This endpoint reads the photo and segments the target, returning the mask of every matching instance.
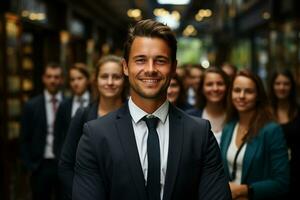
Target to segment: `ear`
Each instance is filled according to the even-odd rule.
[[[175,60],[172,64],[172,77],[174,77],[176,73],[177,64],[177,60]]]
[[[127,77],[129,73],[128,72],[128,65],[125,59],[123,59],[122,62],[123,70],[123,72]]]

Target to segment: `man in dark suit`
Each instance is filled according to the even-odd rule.
[[[175,74],[177,62],[176,57],[177,42],[175,36],[168,26],[151,20],[142,20],[129,30],[129,34],[125,46],[123,66],[124,72],[129,78],[131,89],[131,96],[125,106],[115,112],[101,118],[86,123],[84,127],[84,133],[80,140],[78,147],[73,185],[73,200],[96,200],[100,199],[107,200],[181,200],[185,199],[192,200],[213,200],[232,199],[222,164],[219,147],[210,129],[209,121],[197,118],[192,118],[170,104],[167,100],[167,90],[171,77]]]
[[[43,94],[41,94],[28,101],[24,106],[21,124],[21,158],[28,171],[29,169],[32,192],[32,200],[50,199],[55,193],[56,199],[58,199],[59,193],[57,170],[57,153],[54,142],[54,123],[57,109],[63,98],[62,92],[59,90],[63,82],[63,70],[59,65],[55,64],[46,65],[42,76],[42,80],[45,87]]]

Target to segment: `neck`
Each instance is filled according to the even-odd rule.
[[[146,112],[150,114],[151,114],[157,110],[166,100],[166,96],[165,98],[157,99],[142,98],[140,97],[131,96],[133,102],[140,108]]]
[[[224,114],[225,113],[223,104],[221,103],[217,103],[207,102],[205,108],[206,112],[211,116],[219,116]]]
[[[122,106],[123,103],[121,98],[114,99],[110,99],[102,97],[99,98],[98,115],[99,113],[101,117],[102,116],[108,114],[108,113],[117,109]]]
[[[255,112],[256,111],[248,111],[250,112],[240,113],[239,114],[239,123],[241,127],[249,127],[250,123],[250,121],[252,118]]]
[[[47,90],[48,93],[52,96],[53,96],[57,95],[59,91],[51,91]]]

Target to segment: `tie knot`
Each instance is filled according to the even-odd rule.
[[[148,128],[149,129],[156,129],[159,119],[160,118],[154,117],[148,117],[146,116],[142,119],[145,121]]]
[[[77,102],[82,103],[86,100],[82,97],[78,97],[77,100]]]
[[[51,100],[51,101],[53,104],[57,103],[57,98],[56,97],[52,97]]]

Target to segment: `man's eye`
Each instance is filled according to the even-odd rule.
[[[137,58],[136,63],[141,64],[145,62],[145,59],[138,59]]]
[[[166,60],[160,59],[155,62],[160,65],[162,64],[165,64],[166,62]]]

